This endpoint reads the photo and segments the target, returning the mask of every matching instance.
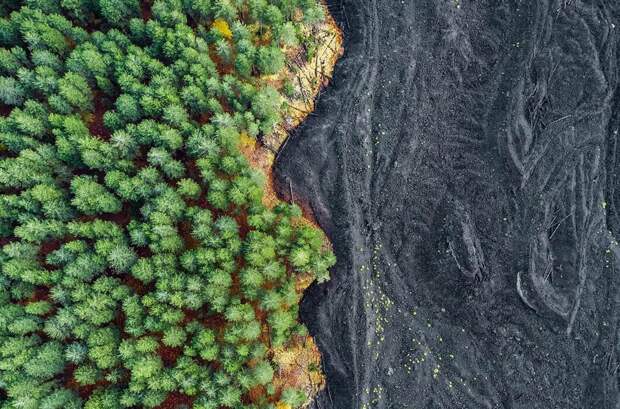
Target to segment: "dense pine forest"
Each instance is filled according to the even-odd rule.
[[[268,207],[263,199],[265,175],[251,167],[239,148],[242,138],[262,139],[280,122],[286,96],[296,92],[290,78],[281,75],[293,51],[308,60],[316,47],[313,26],[324,20],[324,8],[315,0],[0,0],[0,409],[92,409],[190,407],[198,409],[297,408],[308,400],[302,389],[275,386],[272,351],[306,335],[307,329],[298,322],[299,276],[325,281],[335,260],[320,230],[302,222],[300,208],[287,202]]]

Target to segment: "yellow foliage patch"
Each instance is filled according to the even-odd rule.
[[[276,409],[292,409],[290,405],[286,403],[279,401],[276,405]]]
[[[214,29],[227,39],[231,39],[233,34],[232,33],[228,24],[225,20],[218,18],[213,22],[212,27]]]
[[[248,135],[247,132],[243,131],[240,135],[240,148],[243,149],[255,149],[256,139]]]

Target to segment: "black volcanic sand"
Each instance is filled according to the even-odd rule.
[[[315,404],[316,408],[541,408],[620,409],[619,378],[620,250],[615,240],[620,234],[620,180],[615,176],[620,164],[618,69],[620,1],[356,0],[332,1],[330,9],[345,32],[345,54],[337,66],[333,82],[321,96],[316,111],[281,150],[275,167],[282,197],[308,202],[333,242],[338,259],[330,283],[310,287],[302,304],[302,316],[322,351],[329,386]]]

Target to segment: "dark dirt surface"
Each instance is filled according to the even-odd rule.
[[[620,180],[616,176],[620,163],[620,97],[618,87],[620,1],[332,0],[330,9],[345,31],[345,55],[338,63],[331,86],[320,97],[317,109],[280,152],[275,169],[283,198],[289,197],[289,180],[295,199],[308,201],[333,242],[338,259],[330,283],[310,287],[302,304],[302,316],[322,351],[328,385],[315,404],[316,408],[435,408],[620,409],[619,383],[620,252],[616,240],[620,233]]]

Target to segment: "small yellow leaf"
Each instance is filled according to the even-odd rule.
[[[292,409],[292,407],[288,404],[284,402],[280,401],[276,404],[276,409]]]

